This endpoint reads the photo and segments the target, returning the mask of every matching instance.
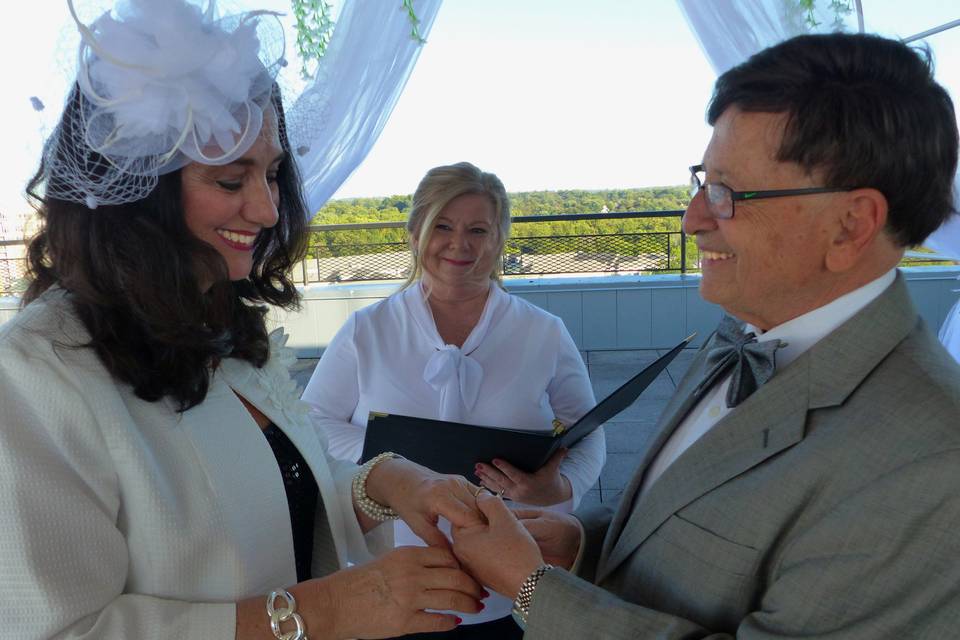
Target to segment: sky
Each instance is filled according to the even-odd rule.
[[[403,94],[373,151],[333,197],[379,196],[411,193],[424,173],[433,166],[467,160],[499,175],[509,191],[624,188],[684,184],[688,166],[699,160],[711,133],[703,118],[715,76],[674,0],[445,0]],[[18,0],[5,6],[7,32],[0,42],[0,59],[4,60],[5,95],[0,132],[6,151],[0,176],[0,212],[23,207],[22,187],[37,166],[42,140],[62,104],[76,37],[64,0]],[[939,0],[911,0],[908,10],[902,0],[863,0],[868,29],[901,38],[960,17],[960,11]],[[960,28],[929,39],[939,62],[938,76],[957,98],[960,93],[960,32]],[[232,0],[234,6],[288,8],[287,0]],[[30,96],[39,96],[49,108],[39,114],[30,106]]]

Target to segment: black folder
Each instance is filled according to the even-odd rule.
[[[534,431],[482,426],[374,412],[369,415],[361,461],[366,461],[385,451],[392,451],[438,472],[456,474],[473,479],[474,464],[500,458],[527,472],[538,470],[561,447],[569,448],[607,421],[631,405],[693,338],[694,334],[685,339],[613,392],[567,429],[561,425],[542,431]]]

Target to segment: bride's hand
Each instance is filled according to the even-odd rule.
[[[449,542],[446,537],[437,527],[438,518],[442,516],[455,526],[465,527],[483,523],[484,519],[477,509],[475,495],[479,488],[460,476],[440,474],[404,458],[395,458],[376,464],[367,479],[367,493],[370,498],[393,509],[408,525],[415,534],[432,546],[449,548]]]

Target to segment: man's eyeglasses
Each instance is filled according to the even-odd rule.
[[[714,183],[704,184],[700,174],[704,174],[703,164],[689,167],[690,175],[690,192],[691,200],[703,188],[708,212],[712,217],[720,219],[731,219],[734,215],[734,202],[738,201],[826,193],[852,191],[853,187],[816,187],[778,190],[736,191],[721,183]]]

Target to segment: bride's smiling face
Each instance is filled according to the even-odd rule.
[[[280,199],[277,177],[279,166],[285,155],[280,143],[275,117],[269,109],[264,115],[263,127],[256,141],[244,155],[229,164],[220,166],[206,165],[194,162],[184,167],[181,172],[182,194],[185,223],[193,234],[216,249],[225,260],[231,281],[247,278],[252,270],[255,241],[263,229],[272,227],[278,222]]]

